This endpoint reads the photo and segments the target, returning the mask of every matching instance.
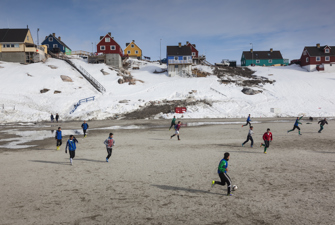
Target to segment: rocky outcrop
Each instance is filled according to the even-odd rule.
[[[256,90],[249,88],[243,88],[242,91],[244,94],[249,95],[253,95],[264,92],[260,90]]]
[[[69,77],[65,75],[62,75],[60,76],[63,81],[66,82],[73,82],[73,80]]]
[[[40,93],[45,93],[49,91],[50,89],[45,88],[41,90],[40,89]]]

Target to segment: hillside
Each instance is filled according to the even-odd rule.
[[[221,118],[244,117],[250,113],[255,117],[294,116],[302,114],[315,117],[335,116],[335,104],[333,87],[335,80],[335,73],[307,72],[298,66],[278,67],[254,67],[255,75],[274,82],[267,82],[259,83],[252,89],[263,91],[255,95],[247,95],[241,92],[243,84],[252,86],[252,82],[244,82],[253,78],[230,75],[218,78],[214,75],[196,78],[168,77],[166,73],[152,73],[156,70],[159,71],[167,66],[154,63],[141,62],[136,60],[131,62],[139,66],[140,70],[130,70],[133,77],[138,80],[134,86],[127,83],[119,84],[118,71],[112,70],[104,64],[88,64],[80,59],[72,59],[72,62],[83,67],[106,88],[106,93],[102,94],[98,92],[84,79],[64,61],[56,59],[48,59],[46,63],[40,63],[25,65],[14,63],[0,62],[0,104],[3,108],[0,113],[1,118],[0,122],[31,121],[49,120],[50,114],[58,113],[62,120],[104,119],[109,118],[145,118],[149,117],[162,118],[170,118],[174,115],[167,113],[176,106],[188,105],[188,111],[184,114],[184,118]],[[95,101],[84,103],[71,115],[70,112],[79,99],[95,96]],[[60,75],[69,76],[74,82],[63,82]],[[213,72],[209,67],[197,66],[200,71]],[[270,112],[270,108],[276,108],[277,113]],[[44,89],[50,89],[45,93],[39,93]],[[227,79],[231,82],[222,82]],[[62,93],[53,93],[58,90]],[[105,73],[105,75],[101,72],[102,68]],[[137,117],[133,114],[142,116]]]

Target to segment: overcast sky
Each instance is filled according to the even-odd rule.
[[[31,2],[14,0],[1,0],[0,15],[0,28],[25,28],[28,24],[36,44],[37,40],[37,28],[41,29],[38,36],[41,43],[49,33],[56,33],[73,50],[81,50],[92,51],[92,41],[94,46],[99,41],[99,37],[111,32],[116,41],[125,49],[125,43],[135,40],[143,51],[143,55],[155,60],[160,58],[160,38],[161,40],[161,56],[165,58],[167,45],[177,45],[179,41],[184,44],[188,41],[196,44],[200,54],[206,54],[207,59],[212,63],[227,59],[240,61],[242,51],[250,50],[252,42],[255,51],[272,49],[280,50],[284,58],[293,59],[300,58],[304,46],[313,46],[317,43],[335,46],[335,18],[334,14],[335,0],[281,0],[277,1],[263,0],[234,0],[230,1],[220,0],[127,0],[116,1],[110,0],[60,0],[56,1],[36,0]]]

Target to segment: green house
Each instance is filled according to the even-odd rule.
[[[273,51],[273,49],[270,49],[270,51],[253,51],[252,49],[249,51],[243,51],[241,58],[241,66],[249,66],[252,64],[259,66],[267,66],[284,65],[288,65],[289,63],[289,59],[283,59],[282,55],[280,51]]]

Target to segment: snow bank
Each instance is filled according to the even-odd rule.
[[[136,85],[118,84],[117,71],[110,69],[106,64],[89,64],[79,59],[71,59],[76,65],[80,65],[86,70],[106,88],[106,93],[102,94],[98,92],[76,71],[64,61],[55,59],[48,59],[46,63],[38,63],[27,65],[12,63],[1,62],[0,75],[0,107],[1,123],[22,121],[27,122],[49,120],[51,113],[60,115],[61,120],[86,119],[104,119],[136,110],[147,105],[149,101],[180,100],[191,97],[196,100],[205,100],[212,102],[212,106],[202,103],[189,107],[183,118],[236,118],[245,117],[250,113],[254,117],[295,116],[303,114],[307,116],[320,117],[326,117],[335,116],[335,104],[334,95],[335,73],[313,72],[307,72],[298,66],[278,67],[253,67],[255,75],[267,77],[277,81],[273,84],[267,84],[258,89],[263,90],[263,93],[255,95],[246,95],[241,92],[241,86],[219,84],[217,76],[211,76],[200,78],[167,77],[167,73],[156,74],[152,71],[165,69],[166,65],[133,60],[132,63],[139,65],[140,70],[130,70],[135,79],[144,81],[144,83],[136,82]],[[84,103],[72,114],[68,114],[80,99],[95,96],[95,101]],[[69,76],[74,82],[62,82],[61,75]],[[201,71],[212,72],[211,68],[204,66],[197,66]],[[170,118],[174,115],[161,113],[156,117]],[[270,108],[278,108],[281,113],[271,113]],[[51,89],[45,93],[39,93],[43,89]],[[103,75],[102,69],[110,75]],[[123,100],[128,100],[127,103],[119,103]],[[192,94],[188,94],[193,90],[197,91]],[[55,91],[62,91],[58,94],[54,94]]]

